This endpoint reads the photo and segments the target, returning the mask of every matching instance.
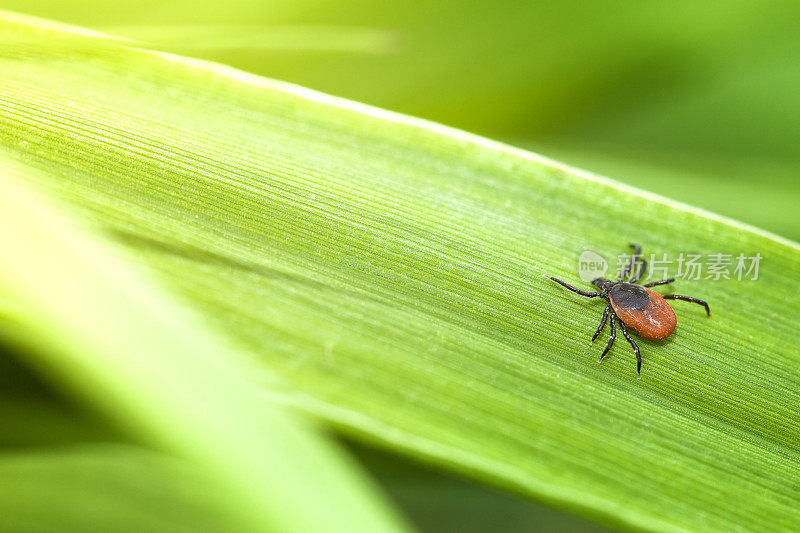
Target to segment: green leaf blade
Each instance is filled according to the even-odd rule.
[[[403,526],[360,475],[357,469],[322,437],[281,407],[265,401],[257,386],[266,384],[266,374],[254,380],[240,353],[202,328],[189,312],[130,271],[130,267],[107,251],[102,239],[85,230],[80,230],[51,206],[19,186],[19,181],[35,182],[36,170],[13,163],[0,151],[0,243],[7,257],[0,267],[0,292],[13,306],[3,314],[15,315],[13,321],[1,320],[2,338],[24,347],[30,365],[49,374],[65,388],[103,413],[107,420],[139,441],[190,461],[216,490],[218,506],[225,509],[233,528],[298,532],[323,529],[335,531],[403,531]],[[82,506],[98,495],[73,493],[61,487],[63,500]],[[25,516],[24,506],[34,503],[29,494],[7,504]],[[52,503],[58,513],[68,506],[61,500]],[[132,510],[124,508],[112,514],[118,520]],[[43,517],[42,529],[50,519]],[[38,505],[50,505],[45,498]]]
[[[210,324],[248,348],[255,361],[286,379],[285,391],[267,393],[347,431],[606,522],[644,530],[788,530],[800,521],[797,491],[800,444],[798,412],[800,355],[791,342],[800,312],[797,271],[800,249],[795,243],[483,139],[212,65],[73,37],[84,54],[39,45],[26,62],[5,60],[0,139],[19,159],[46,171],[38,186],[67,201],[185,300],[201,310]],[[548,273],[576,283],[576,256],[587,247],[612,258],[630,242],[642,243],[646,253],[761,253],[764,258],[759,281],[680,282],[675,289],[710,301],[712,318],[690,304],[676,303],[679,329],[667,343],[640,341],[645,363],[641,381],[623,338],[602,366],[595,363],[603,344],[587,347],[603,306],[577,297],[541,276]]]

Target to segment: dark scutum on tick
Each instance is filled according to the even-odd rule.
[[[610,338],[600,358],[601,362],[612,346],[616,337],[616,324],[618,320],[623,335],[633,348],[637,362],[637,372],[641,376],[641,354],[638,346],[628,332],[628,326],[642,337],[653,340],[665,339],[674,331],[677,321],[673,310],[666,301],[670,299],[688,301],[702,305],[710,317],[709,303],[696,298],[680,295],[661,295],[650,288],[674,282],[675,277],[640,285],[636,284],[646,271],[647,263],[641,256],[641,247],[631,243],[634,253],[629,263],[615,282],[604,278],[595,278],[591,283],[601,290],[597,292],[583,291],[559,279],[549,276],[545,276],[577,294],[591,298],[599,297],[608,301],[598,328],[592,338],[592,343],[599,336],[610,318]],[[634,273],[637,263],[641,267]],[[630,274],[630,280],[625,280]]]
[[[619,283],[609,290],[610,294],[617,303],[621,306],[630,309],[639,309],[645,307],[649,304],[650,298],[645,289],[641,286],[630,283]]]

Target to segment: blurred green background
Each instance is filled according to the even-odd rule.
[[[198,2],[194,1],[6,0],[2,8],[88,27],[142,41],[154,48],[225,63],[248,71],[442,123],[517,145],[609,177],[767,229],[790,239],[800,240],[800,146],[795,138],[800,129],[799,4],[795,2],[550,2],[309,0]],[[428,530],[482,531],[493,525],[511,529],[599,531],[596,527],[487,489],[445,477],[356,445],[357,453],[417,524]],[[66,441],[84,431],[68,427]]]
[[[800,71],[798,67],[800,3],[787,1],[741,2],[569,2],[491,1],[234,0],[219,3],[190,1],[6,0],[5,8],[128,36],[177,53],[219,61],[252,72],[443,123],[518,145],[610,177],[759,226],[794,240],[800,240],[800,217],[795,212],[800,202],[800,145],[795,141],[800,128]]]

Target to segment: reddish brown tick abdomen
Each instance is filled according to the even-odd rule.
[[[619,318],[628,326],[635,330],[642,337],[652,340],[659,340],[667,338],[675,329],[677,321],[674,311],[661,295],[649,288],[629,283],[620,283],[612,288],[609,292],[609,298],[614,311]]]

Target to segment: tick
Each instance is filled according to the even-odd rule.
[[[600,292],[588,292],[577,288],[559,279],[549,276],[545,276],[577,294],[591,298],[599,297],[608,301],[598,328],[591,340],[592,343],[600,335],[609,319],[611,331],[608,343],[601,355],[601,362],[613,345],[616,337],[616,328],[615,321],[618,320],[623,334],[634,350],[637,361],[637,373],[641,375],[641,357],[639,347],[628,332],[628,326],[643,338],[653,340],[661,340],[671,336],[678,322],[674,311],[666,300],[682,300],[703,305],[709,317],[710,311],[708,302],[692,297],[672,294],[663,296],[650,288],[671,283],[676,279],[674,277],[641,285],[635,284],[643,277],[648,264],[641,256],[641,246],[630,244],[635,251],[629,263],[615,282],[601,277],[593,279],[591,283],[598,288]],[[637,273],[633,272],[637,263],[641,265]],[[630,275],[631,279],[624,281]]]

